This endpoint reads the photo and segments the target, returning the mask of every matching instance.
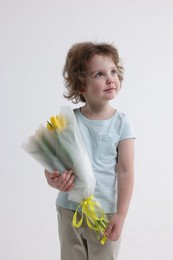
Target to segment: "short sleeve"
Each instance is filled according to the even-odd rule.
[[[122,125],[120,137],[120,141],[123,140],[131,138],[135,139],[135,134],[132,122],[131,121],[125,114],[124,116]]]

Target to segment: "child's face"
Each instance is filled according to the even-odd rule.
[[[117,69],[115,64],[110,56],[96,55],[94,55],[87,64],[86,71],[86,88],[84,93],[83,94],[85,98],[86,102],[91,102],[98,103],[108,101],[114,99],[117,94],[120,88],[120,82],[117,73]]]

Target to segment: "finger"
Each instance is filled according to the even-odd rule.
[[[58,181],[59,189],[62,191],[66,191],[71,185],[74,181],[74,177],[75,178],[73,174],[70,172],[71,173],[66,173],[66,176],[64,173],[64,180],[60,182],[59,183],[59,179]]]
[[[118,240],[120,236],[119,233],[114,233],[116,234],[111,234],[109,239],[113,241],[114,241]]]
[[[118,239],[117,234],[118,233],[117,230],[115,223],[114,225],[110,224],[109,225],[106,229],[105,232],[106,237],[111,240],[113,241]]]
[[[45,169],[44,172],[46,177],[48,177],[50,173]]]
[[[75,178],[73,174],[65,185],[64,187],[64,191],[66,191],[66,192],[70,190],[74,187],[74,178]]]
[[[109,235],[110,234],[113,227],[113,225],[109,223],[105,230],[105,234]]]
[[[64,191],[68,191],[67,190],[74,182],[74,176],[72,176],[68,182],[62,182],[60,185],[60,190]]]
[[[45,169],[45,176],[48,178],[54,178],[54,177],[59,175],[59,172],[57,171],[52,172],[52,173],[48,171]]]
[[[74,183],[73,183],[64,191],[67,192],[68,192],[72,190],[74,186]]]
[[[73,173],[73,171],[71,170],[67,171],[64,172],[64,173],[60,175],[58,179],[59,179],[59,182],[63,182],[66,183],[70,178]]]
[[[61,174],[57,171],[56,171],[52,173],[50,173],[50,178],[53,179],[56,177],[57,177]]]
[[[111,231],[107,237],[109,239],[112,241],[114,241],[118,240],[120,235],[116,225],[113,225],[112,229],[111,230]]]
[[[70,181],[73,176],[74,178],[73,171],[71,170],[67,172],[66,179],[65,177],[66,182],[69,182]]]

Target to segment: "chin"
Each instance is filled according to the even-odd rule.
[[[111,94],[108,98],[108,100],[110,100],[114,99],[117,95],[117,93],[113,93],[115,94]]]

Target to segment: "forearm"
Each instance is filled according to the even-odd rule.
[[[117,213],[121,215],[125,218],[127,214],[128,210],[132,195],[133,190],[134,178],[134,171],[132,170],[128,172],[118,172],[118,176],[117,195]]]
[[[134,180],[134,162],[133,164],[134,158],[134,141],[133,139],[129,139],[127,140],[121,141],[118,148],[118,163],[116,168],[117,172],[117,211],[112,218],[108,226],[105,231],[106,236],[111,240],[116,240],[120,237],[128,210],[130,202],[132,195]]]

